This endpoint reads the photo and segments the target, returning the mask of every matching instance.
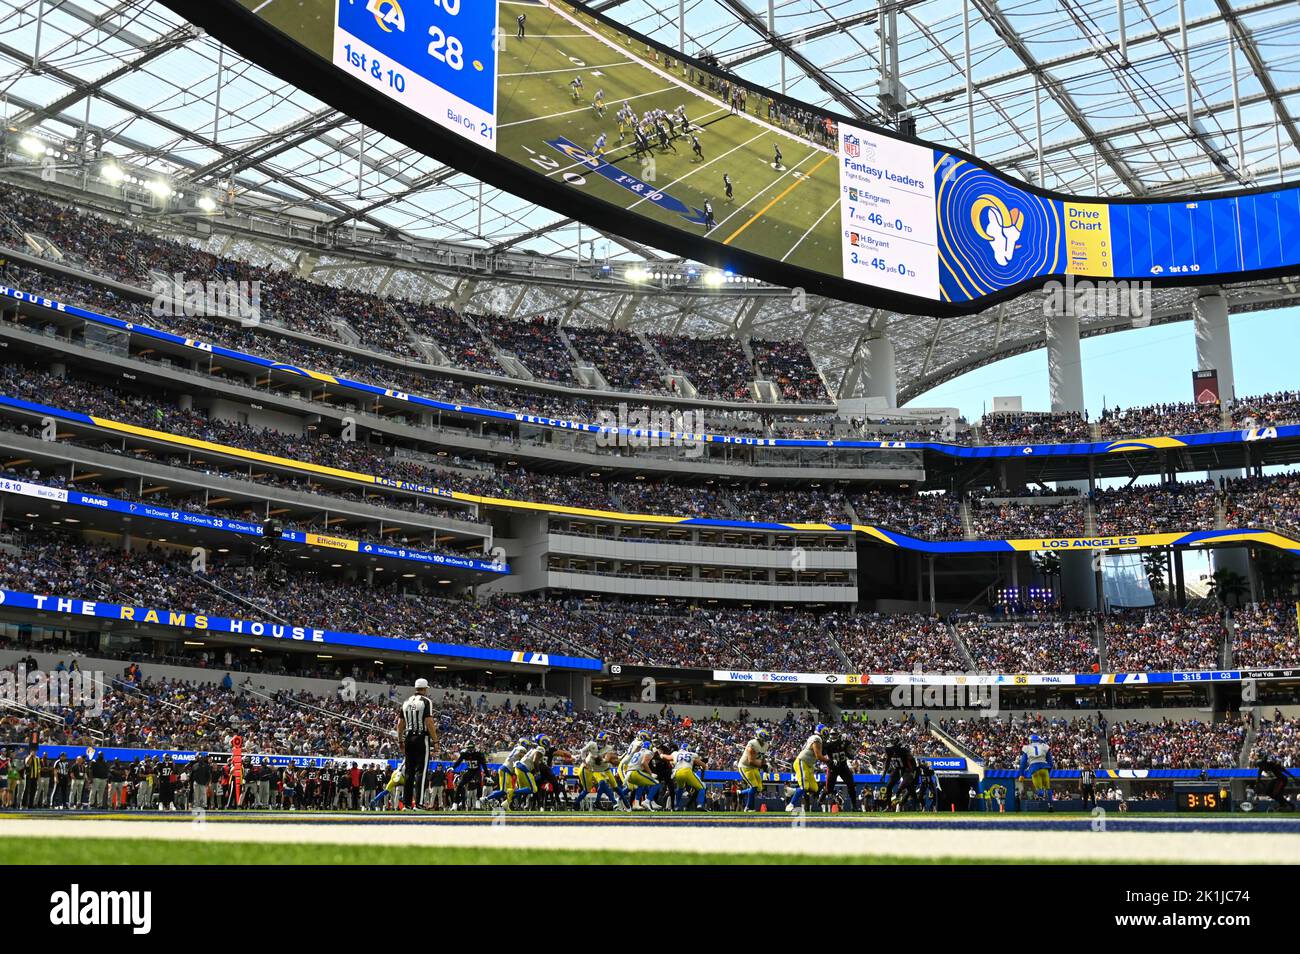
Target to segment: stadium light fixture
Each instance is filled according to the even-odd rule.
[[[21,149],[33,156],[39,156],[45,153],[46,146],[42,141],[33,136],[28,135],[21,139],[19,144]]]
[[[154,180],[149,182],[146,186],[148,190],[160,198],[165,199],[171,196],[173,192],[170,185],[165,180]]]
[[[202,211],[209,213],[215,212],[217,207],[216,201],[207,195],[199,197],[197,204],[198,208]]]

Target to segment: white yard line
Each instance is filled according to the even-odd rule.
[[[782,257],[781,261],[786,261],[802,245],[804,241],[821,223],[830,212],[841,207],[841,201],[838,195],[836,199],[822,214],[786,254]]]
[[[815,153],[810,153],[794,165],[787,167],[784,173],[753,195],[743,204],[735,209],[724,219],[718,222],[716,228],[721,228],[734,217],[742,212],[793,173],[802,165],[812,158]]]
[[[722,160],[733,153],[744,148],[757,139],[762,137],[765,133],[759,133],[750,140],[740,144],[711,160],[707,160],[692,168],[688,172],[661,189],[656,186],[656,192],[666,192],[695,173],[714,163]],[[647,197],[638,200],[628,207],[629,211],[643,202],[648,201]]]
[[[578,67],[572,64],[567,67],[549,70],[540,70],[498,74],[498,78],[511,78],[521,76],[536,76],[560,73],[573,73],[585,70],[602,70],[624,65],[635,65],[635,60],[624,60],[614,63],[590,65],[582,67]]]

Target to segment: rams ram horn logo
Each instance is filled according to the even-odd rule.
[[[1009,209],[1003,201],[996,196],[985,194],[978,197],[972,205],[971,212],[972,225],[979,236],[990,244],[995,259],[1000,266],[1009,265],[1024,227],[1024,214],[1017,208]]]
[[[391,33],[391,26],[399,32],[405,33],[405,21],[403,9],[396,0],[368,0],[366,10],[374,16],[378,25],[384,32]]]

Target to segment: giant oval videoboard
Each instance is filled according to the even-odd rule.
[[[745,84],[648,40],[570,0],[163,0],[281,77],[406,144],[492,184],[605,230],[759,278],[865,304],[936,315],[970,313],[1064,275],[1194,285],[1300,272],[1300,187],[1140,201],[1087,198],[1047,192],[998,173],[970,156],[864,125]]]

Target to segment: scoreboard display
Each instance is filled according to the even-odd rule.
[[[969,313],[1064,277],[1191,286],[1300,272],[1300,186],[1141,201],[1054,193],[1015,179],[962,152],[900,135],[752,85],[644,37],[574,0],[163,0],[170,6],[279,76],[417,150],[521,197],[598,228],[742,274],[874,306],[934,315]]]
[[[496,84],[497,4],[480,0],[419,0],[337,0],[333,41],[333,65],[449,131],[469,139],[481,147],[496,151]]]

